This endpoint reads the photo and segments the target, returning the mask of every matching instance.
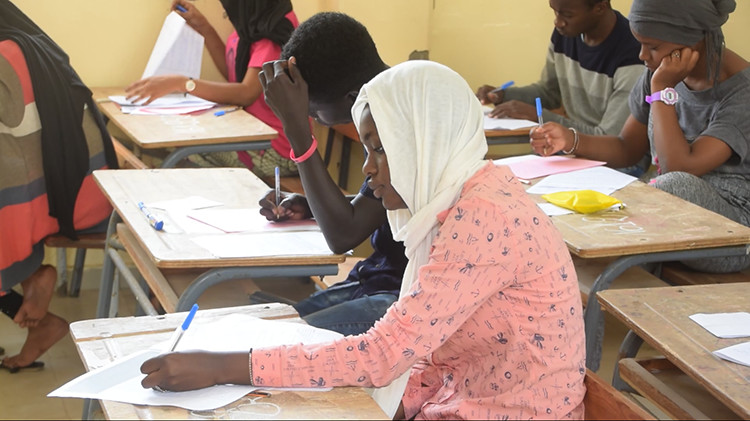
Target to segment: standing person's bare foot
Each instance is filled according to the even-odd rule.
[[[13,320],[22,327],[31,327],[36,326],[47,313],[49,305],[54,289],[56,281],[56,272],[55,268],[49,265],[42,265],[28,278],[21,282],[24,297],[22,305]]]
[[[68,333],[68,323],[63,319],[51,313],[47,312],[45,316],[40,320],[37,326],[28,328],[27,338],[19,354],[5,358],[2,362],[2,368],[8,369],[13,372],[29,367],[35,367],[34,362],[39,357]],[[37,364],[36,367],[41,367],[41,364]]]

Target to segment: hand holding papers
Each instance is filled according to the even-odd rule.
[[[146,405],[164,405],[175,406],[193,410],[209,410],[229,404],[253,391],[255,387],[247,385],[218,385],[194,391],[162,393],[149,389],[144,389],[140,382],[145,376],[139,372],[143,362],[160,354],[159,349],[149,349],[128,356],[100,369],[94,370],[79,377],[50,393],[48,397],[70,397],[99,399]],[[250,349],[297,343],[311,344],[331,341],[343,337],[338,333],[302,324],[263,320],[243,314],[235,314],[216,320],[196,319],[177,346],[176,351],[197,350],[219,352],[244,352]],[[160,337],[167,338],[168,333],[162,333]],[[156,346],[163,350],[164,342]]]
[[[182,17],[172,11],[166,18],[141,79],[148,77],[175,73],[194,78],[200,78],[201,64],[204,38],[189,26]]]

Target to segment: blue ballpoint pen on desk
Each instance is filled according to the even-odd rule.
[[[145,205],[143,202],[138,202],[138,206],[141,211],[146,217],[152,227],[158,231],[161,231],[163,228],[163,221],[157,219]]]
[[[243,107],[238,106],[230,109],[217,111],[213,114],[216,116],[222,116],[228,113],[230,113],[241,109]]]
[[[490,93],[497,93],[506,89],[510,87],[514,84],[514,80],[510,80],[499,87],[489,92]]]

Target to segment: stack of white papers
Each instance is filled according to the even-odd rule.
[[[547,194],[565,191],[586,190],[593,190],[608,195],[626,186],[636,180],[637,178],[607,167],[600,166],[548,176],[527,190],[529,194]]]
[[[697,323],[715,336],[721,338],[731,338],[750,337],[750,313],[744,312],[734,312],[730,313],[716,313],[712,314],[698,313],[688,317]],[[713,354],[723,359],[743,365],[750,366],[750,342],[745,342],[714,351]]]
[[[215,102],[205,100],[189,94],[175,93],[158,98],[148,105],[142,105],[143,100],[137,103],[127,100],[125,96],[109,96],[110,100],[120,105],[121,110],[124,114],[143,115],[165,115],[186,114],[209,109],[217,105]]]
[[[175,406],[193,410],[209,410],[221,407],[233,402],[257,388],[252,386],[236,385],[219,385],[194,391],[180,392],[157,392],[151,389],[144,389],[140,383],[145,376],[140,373],[140,367],[146,360],[158,355],[166,344],[159,344],[153,349],[146,350],[115,361],[109,365],[82,375],[50,393],[48,397],[66,397],[100,399],[143,405]],[[176,349],[177,351],[196,350],[224,352],[245,352],[251,348],[256,349],[280,345],[301,343],[308,344],[329,342],[344,337],[339,333],[310,326],[303,324],[264,320],[247,315],[235,314],[209,322],[202,322],[199,312]],[[168,332],[164,338],[170,337]]]

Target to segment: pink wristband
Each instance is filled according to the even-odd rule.
[[[305,161],[312,156],[312,154],[316,151],[318,143],[315,137],[313,135],[312,139],[312,143],[310,147],[304,154],[299,157],[294,156],[294,151],[290,149],[289,157],[292,161],[296,163],[300,163]]]

